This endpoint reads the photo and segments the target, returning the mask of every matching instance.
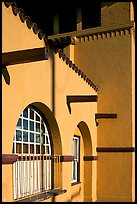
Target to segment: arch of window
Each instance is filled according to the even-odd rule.
[[[18,161],[14,165],[14,199],[18,199],[20,198],[49,190],[52,188],[52,160],[51,153],[52,153],[50,137],[48,129],[46,124],[43,118],[40,113],[31,107],[26,107],[20,116],[17,123],[16,130],[14,135],[13,144],[13,153],[18,154]]]
[[[26,153],[31,154],[44,154],[51,155],[51,146],[49,134],[46,124],[44,120],[38,112],[32,108],[28,107],[24,109],[24,110],[20,116],[16,127],[16,130],[13,141],[14,145],[13,146],[13,152],[15,153],[22,154]]]

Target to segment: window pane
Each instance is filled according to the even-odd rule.
[[[45,133],[45,128],[43,122],[41,125],[41,133]]]
[[[16,141],[22,141],[22,131],[18,130],[16,130]]]
[[[46,144],[49,144],[49,140],[47,135],[46,138]]]
[[[23,117],[28,118],[28,108],[26,108],[23,112]]]
[[[34,122],[30,121],[30,131],[34,131]]]
[[[33,119],[34,121],[34,111],[30,109],[30,119]]]
[[[72,161],[73,165],[72,164],[73,170],[72,179],[75,180],[75,167],[74,163],[75,165],[74,161]]]
[[[28,153],[28,145],[27,144],[23,144],[23,153]]]
[[[17,128],[20,129],[22,128],[22,119],[20,117],[17,124]]]
[[[46,146],[45,149],[45,153],[48,154],[49,154],[49,146]]]
[[[36,154],[40,154],[40,145],[36,145]]]
[[[36,132],[40,132],[40,123],[36,123]]]
[[[44,154],[45,154],[45,146],[43,145],[41,145],[41,153]]]
[[[76,180],[77,180],[77,162],[75,161],[73,161],[73,169],[74,167],[73,172],[73,179]]]
[[[40,117],[36,114],[36,121],[40,121]]]
[[[78,137],[74,137],[73,139],[72,146],[72,155],[73,155],[75,160],[73,161],[72,162],[72,182],[80,181],[79,180],[79,172],[80,174],[79,170],[80,172],[79,165],[79,138]]]
[[[40,143],[40,134],[36,134],[36,143]]]
[[[74,155],[75,159],[78,157],[77,153],[78,151],[77,146],[78,148],[78,140],[76,139],[74,139]]]
[[[41,135],[41,143],[44,144],[45,144],[45,135],[43,135],[45,134]]]
[[[32,143],[30,146],[30,153],[33,154],[34,154],[34,145]]]
[[[23,129],[28,130],[28,120],[23,120]]]
[[[16,146],[16,153],[22,153],[22,144],[17,143]]]
[[[30,142],[34,142],[34,133],[30,133]]]
[[[28,132],[24,131],[23,132],[23,140],[24,142],[28,142]]]

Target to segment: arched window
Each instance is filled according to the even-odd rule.
[[[35,109],[31,107],[27,107],[21,114],[17,123],[16,130],[14,135],[13,144],[13,153],[18,154],[18,161],[14,165],[14,199],[17,199],[34,194],[50,190],[52,187],[52,164],[51,155],[52,151],[51,146],[51,142],[48,129],[44,119],[43,118],[40,113],[35,110]]]

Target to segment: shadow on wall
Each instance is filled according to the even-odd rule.
[[[101,7],[107,6],[108,7],[116,3],[117,2],[101,2]]]
[[[65,202],[79,202],[79,200],[73,200],[78,196],[80,196],[81,188],[80,186],[79,190],[71,195],[71,199],[70,199],[66,201],[62,201]],[[52,202],[56,202],[56,196],[53,196],[52,198]]]
[[[72,194],[71,197],[71,201],[73,201],[74,203],[73,199],[74,199],[78,196],[80,196],[81,188],[81,186],[77,192]],[[78,201],[75,201],[75,203],[76,202]]]

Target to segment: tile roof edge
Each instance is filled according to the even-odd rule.
[[[67,65],[71,68],[72,68],[72,70],[76,72],[78,75],[79,76],[91,87],[97,92],[98,91],[98,87],[87,77],[85,73],[78,68],[70,59],[66,57],[66,56],[61,49],[58,49],[55,53],[57,54],[58,52],[59,58],[63,58],[61,59],[66,62]]]
[[[54,49],[54,52],[59,54],[59,57],[62,58],[63,61],[66,61],[66,65],[67,63],[71,69],[72,68],[79,76],[81,76],[85,82],[97,92],[98,91],[98,87],[84,74],[85,73],[81,71],[70,59],[66,57],[62,50],[63,49],[56,49],[54,46],[54,45],[56,42],[56,40],[58,45],[59,43],[62,38],[68,40],[69,40],[69,44],[75,44],[75,40],[72,37],[68,36],[62,37],[58,39],[59,38],[53,39],[48,39],[48,35],[44,33],[41,29],[38,28],[37,24],[31,21],[31,17],[27,16],[24,14],[24,10],[22,8],[18,8],[16,2],[3,2],[6,7],[8,8],[10,5],[12,8],[13,13],[15,16],[19,15],[20,19],[23,23],[26,21],[27,26],[30,30],[32,27],[34,34],[37,34],[40,40],[44,39],[45,45],[45,46],[49,46],[52,49]]]
[[[13,2],[3,2],[6,7],[9,8],[10,6],[12,7],[12,11],[15,16],[19,15],[21,21],[23,24],[26,20],[26,24],[28,28],[33,30],[34,34],[38,35],[38,37],[40,40],[45,39],[44,41],[45,43],[48,37],[47,38],[47,34],[46,34],[40,29],[36,23],[32,22],[31,18],[30,16],[26,16],[24,13],[24,10],[22,8],[18,8],[16,2],[12,1]]]

